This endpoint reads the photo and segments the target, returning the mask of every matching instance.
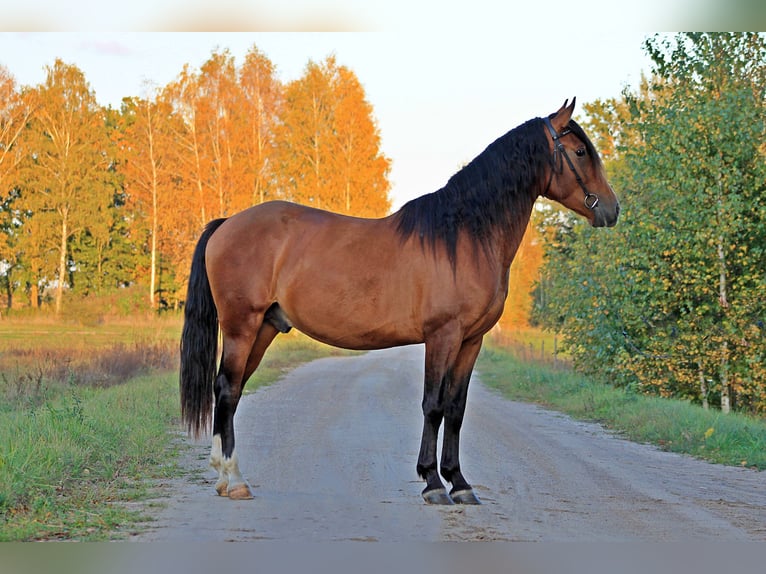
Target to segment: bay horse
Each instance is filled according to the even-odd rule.
[[[180,389],[182,417],[188,431],[196,436],[208,431],[213,412],[211,464],[218,472],[217,493],[232,499],[252,498],[251,490],[238,469],[233,418],[245,384],[275,337],[294,327],[318,341],[347,349],[368,350],[420,343],[426,344],[423,403],[424,426],[416,470],[426,483],[422,496],[428,504],[481,503],[460,470],[459,437],[465,410],[469,380],[485,334],[500,319],[509,287],[509,270],[537,198],[544,195],[586,218],[592,226],[613,226],[617,220],[620,206],[593,145],[572,116],[575,100],[545,118],[534,118],[506,133],[452,177],[442,189],[406,203],[398,212],[378,220],[349,217],[283,201],[264,202],[225,219],[212,220],[203,231],[193,254],[181,343]],[[437,435],[444,421],[441,461],[437,469]],[[219,328],[223,346],[219,369],[215,372]],[[453,486],[448,494],[438,474]]]

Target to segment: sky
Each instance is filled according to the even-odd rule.
[[[625,88],[635,87],[652,65],[641,44],[657,30],[682,22],[692,0],[642,0],[641,10],[625,10],[628,4],[605,0],[525,2],[488,0],[399,0],[355,2],[348,0],[217,0],[133,0],[130,6],[109,0],[28,0],[21,2],[0,1],[0,61],[22,85],[36,85],[45,79],[45,68],[58,58],[81,68],[101,104],[118,107],[123,96],[146,96],[153,86],[163,86],[176,78],[185,63],[199,68],[216,49],[229,49],[238,64],[254,44],[271,59],[282,82],[299,78],[309,60],[320,61],[332,54],[360,78],[381,132],[383,153],[392,159],[392,200],[395,209],[411,198],[439,189],[451,175],[498,137],[528,119],[549,114],[576,95],[581,116],[582,103],[619,96]]]

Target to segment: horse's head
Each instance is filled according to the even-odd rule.
[[[595,227],[612,226],[616,224],[620,209],[618,200],[607,180],[603,166],[596,150],[580,126],[571,119],[575,105],[576,97],[569,106],[565,103],[558,111],[543,120],[551,154],[550,169],[546,179],[547,183],[541,195],[554,200],[584,217]]]

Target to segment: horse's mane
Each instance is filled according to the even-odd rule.
[[[424,246],[429,245],[434,251],[439,243],[445,245],[450,262],[455,265],[458,235],[464,233],[484,249],[488,249],[495,230],[501,228],[521,235],[525,229],[517,229],[526,223],[525,218],[537,196],[545,170],[551,163],[551,157],[541,118],[535,118],[513,129],[488,146],[483,152],[449,179],[446,185],[439,190],[412,200],[405,204],[398,213],[397,230],[403,241],[417,233]]]

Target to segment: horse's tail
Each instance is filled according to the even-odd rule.
[[[196,437],[209,430],[213,401],[213,388],[216,366],[218,335],[218,317],[211,291],[205,263],[205,252],[209,239],[226,219],[217,219],[210,222],[205,228],[197,244],[193,255],[184,311],[184,322],[180,345],[180,391],[182,419],[189,433]]]

